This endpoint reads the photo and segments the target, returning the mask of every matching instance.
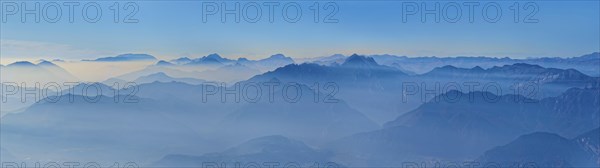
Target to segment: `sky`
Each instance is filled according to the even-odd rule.
[[[529,57],[572,57],[600,51],[600,1],[549,1],[528,3],[528,1],[430,1],[421,2],[411,1],[305,1],[198,1],[188,0],[170,1],[152,0],[132,3],[125,1],[111,1],[81,2],[73,7],[72,1],[1,1],[0,56],[3,64],[14,60],[53,59],[78,60],[109,56],[126,53],[147,53],[162,59],[171,59],[185,56],[194,58],[213,53],[231,58],[246,57],[252,59],[264,58],[279,52],[295,58],[326,56],[338,53],[345,54],[388,54],[414,56],[484,56],[522,58]],[[223,6],[231,11],[238,3],[240,22],[235,22],[235,14],[225,14],[225,24],[221,19]],[[35,14],[23,13],[24,7]],[[273,23],[269,18],[269,11],[273,12]],[[427,9],[433,14],[421,13]],[[36,2],[41,6],[35,11]],[[116,10],[119,14],[115,23]],[[437,3],[440,10],[434,10]],[[69,5],[73,8],[71,17]],[[35,16],[41,19],[35,23]],[[319,9],[317,16],[314,9]],[[439,16],[439,23],[434,19]]]

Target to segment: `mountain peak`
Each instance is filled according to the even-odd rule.
[[[294,63],[294,61],[293,59],[282,54],[277,54],[270,56],[270,57],[259,60],[258,61],[260,64],[272,66],[275,65],[281,67],[281,66],[290,64]]]
[[[57,65],[49,61],[43,60],[36,65],[41,66],[57,66]]]
[[[12,66],[27,67],[31,67],[36,66],[36,65],[28,61],[18,61],[16,62],[15,62],[11,64],[7,65],[8,66]]]
[[[376,63],[376,62],[372,57],[360,56],[356,54],[353,54],[345,60],[345,62],[341,65],[344,66],[375,66],[380,65]]]
[[[164,60],[162,60],[158,61],[155,65],[162,66],[170,66],[175,64],[168,62]]]
[[[458,69],[460,68],[450,65],[447,65],[440,67],[434,69],[447,70],[453,70]]]
[[[471,69],[473,70],[480,71],[484,71],[484,69],[483,68],[479,66],[476,66]]]
[[[169,76],[163,72],[159,72],[152,74],[146,76],[149,77],[169,77],[170,79],[170,76]]]
[[[230,61],[229,59],[223,58],[217,54],[215,53],[216,54],[212,54],[199,58],[195,59],[188,63],[185,64],[189,65],[223,65],[223,63]]]
[[[211,58],[219,60],[219,59],[223,59],[219,54],[215,53],[211,54],[210,54],[205,57],[207,58]]]
[[[191,60],[193,59],[191,59],[187,57],[182,57],[180,58],[175,59],[170,61],[177,64],[185,64],[193,61]]]
[[[246,58],[241,57],[240,59],[239,57],[237,61],[240,62],[247,62],[251,61]]]
[[[273,55],[272,55],[268,58],[275,58],[279,59],[283,58],[287,58],[285,55],[281,54],[275,54]]]
[[[39,64],[40,63],[48,61],[44,59],[40,59],[36,61],[35,62]]]
[[[282,54],[276,54],[272,55],[269,57],[262,60],[271,60],[269,61],[278,60],[289,61],[293,62],[293,59]]]
[[[235,60],[229,60],[231,59],[221,57],[219,54],[215,53],[213,53],[198,59],[193,60],[192,62],[209,62],[209,63],[213,62],[224,63],[232,62]]]

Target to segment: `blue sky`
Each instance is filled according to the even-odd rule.
[[[33,15],[27,15],[29,22],[21,23],[21,15],[6,15],[7,22],[1,23],[2,59],[76,59],[100,57],[123,53],[149,53],[163,59],[168,59],[183,56],[197,57],[212,53],[218,53],[227,57],[263,58],[276,53],[282,53],[296,58],[323,56],[337,53],[386,54],[417,56],[489,56],[518,58],[548,56],[569,57],[582,55],[600,50],[600,1],[555,1],[537,2],[532,6],[537,6],[539,10],[533,17],[538,23],[523,23],[522,20],[532,11],[533,7],[523,9],[527,1],[517,1],[520,5],[519,24],[513,21],[514,12],[510,8],[516,1],[481,1],[474,11],[474,22],[469,22],[467,8],[462,1],[430,1],[416,3],[420,7],[434,8],[435,3],[439,3],[441,8],[448,6],[448,18],[456,13],[449,3],[460,4],[462,16],[455,24],[442,19],[436,24],[432,15],[427,15],[427,23],[421,23],[419,14],[407,16],[407,22],[402,21],[403,3],[406,8],[409,1],[338,1],[334,4],[339,10],[334,17],[339,23],[313,23],[314,13],[308,8],[316,2],[321,4],[320,19],[332,10],[322,9],[326,1],[281,1],[275,9],[274,22],[270,23],[267,16],[268,7],[262,6],[262,18],[256,23],[250,23],[241,18],[241,23],[234,23],[232,15],[227,15],[228,23],[221,23],[219,14],[208,16],[206,23],[202,22],[203,1],[154,1],[136,2],[139,10],[134,17],[139,23],[113,23],[113,13],[109,8],[114,2],[98,1],[103,15],[97,23],[84,22],[81,12],[84,1],[75,9],[74,22],[69,24],[67,7],[62,6],[62,18],[56,23],[49,23],[42,19],[40,23],[33,23]],[[298,3],[303,10],[299,21],[295,23],[286,22],[282,16],[282,6],[291,3]],[[497,3],[502,11],[502,15],[496,23],[484,21],[482,8],[490,3]],[[242,6],[255,2],[260,5],[267,1],[228,1],[224,4],[230,8],[237,2]],[[121,2],[120,21],[129,11],[122,8],[125,2]],[[493,18],[495,11],[488,10],[489,17]],[[52,1],[41,1],[39,5],[44,6]],[[249,14],[253,14],[253,8],[248,8]],[[33,1],[28,1],[25,5],[33,5]],[[289,14],[293,15],[294,11],[290,9]],[[3,4],[3,12],[7,10]]]

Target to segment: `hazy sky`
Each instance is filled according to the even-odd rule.
[[[347,54],[389,54],[415,56],[466,56],[529,57],[550,56],[569,57],[582,55],[600,50],[600,1],[555,1],[530,4],[518,1],[518,23],[515,23],[515,1],[501,2],[490,1],[473,3],[458,1],[433,1],[413,3],[409,1],[340,1],[329,4],[325,1],[283,1],[274,6],[273,23],[269,21],[269,8],[264,1],[239,1],[241,17],[239,23],[235,22],[234,15],[226,14],[226,23],[222,23],[219,11],[214,15],[209,15],[213,6],[223,7],[222,3],[205,3],[197,1],[147,1],[134,4],[119,3],[119,23],[114,23],[114,2],[96,2],[103,13],[95,24],[84,20],[93,20],[96,12],[93,4],[82,2],[73,7],[73,23],[69,23],[69,8],[63,0],[55,4],[49,0],[40,2],[39,23],[35,22],[34,14],[25,14],[26,23],[22,23],[22,10],[14,11],[15,3],[20,10],[24,5],[30,10],[34,8],[35,2],[16,3],[2,1],[1,54],[3,61],[21,59],[77,59],[116,55],[122,53],[148,53],[164,59],[186,56],[197,57],[215,52],[230,58],[245,57],[256,59],[279,53],[298,58],[322,56],[338,53]],[[434,14],[426,14],[426,23],[422,22],[421,8],[435,9],[435,3],[439,3],[440,22],[436,23]],[[140,10],[132,17],[138,23],[123,23],[124,18],[136,8]],[[314,22],[314,2],[319,2],[319,23]],[[295,5],[299,5],[302,14],[297,22],[293,23],[296,13]],[[261,8],[261,16],[255,23],[251,23],[256,15],[256,4]],[[322,23],[334,9],[338,9],[330,20],[338,23]],[[234,9],[236,1],[228,1],[223,4],[229,9]],[[53,20],[57,14],[56,6],[61,6],[61,18]],[[469,5],[473,6],[473,22],[469,18]],[[497,13],[495,6],[501,10],[501,16],[493,23]],[[82,13],[84,6],[88,7],[86,18]],[[460,18],[453,20],[457,15],[457,5],[460,9]],[[207,14],[206,22],[203,22],[203,14]],[[289,14],[285,18],[282,13]],[[282,11],[287,6],[287,12]]]

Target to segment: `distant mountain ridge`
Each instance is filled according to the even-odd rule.
[[[486,69],[477,66],[473,68],[460,68],[449,65],[441,67],[435,68],[431,71],[420,76],[433,76],[447,78],[473,78],[480,79],[491,78],[489,79],[511,77],[515,80],[523,82],[545,83],[552,82],[556,83],[581,82],[588,82],[593,85],[595,83],[597,86],[600,78],[588,76],[574,69],[545,68],[541,66],[523,63],[517,63],[512,65],[496,66]]]
[[[249,63],[259,63],[264,65],[262,66],[269,66],[267,65],[274,66],[284,63],[286,65],[295,61],[290,57],[288,57],[282,54],[278,54],[272,55],[267,58],[256,60],[250,60],[246,58],[239,58],[236,60],[225,58],[216,53],[214,53],[199,58],[193,59],[186,57],[177,58],[170,61],[164,61],[169,62],[177,65],[192,64],[211,64],[220,63],[226,65],[237,63],[243,64],[245,65]]]
[[[520,58],[512,58],[506,57],[500,58],[496,57],[476,56],[467,56],[445,57],[427,56],[429,57],[417,56],[413,57],[405,56],[399,56],[387,54],[377,55],[365,55],[373,58],[379,64],[394,67],[401,67],[400,69],[410,74],[422,74],[430,71],[436,67],[442,67],[447,65],[451,65],[455,67],[465,68],[469,68],[478,66],[484,68],[489,68],[496,66],[510,65],[519,63],[536,64],[546,67],[564,69],[573,68],[590,76],[600,77],[600,53],[596,52],[585,55],[565,58],[559,57]],[[341,54],[334,54],[334,55],[322,57],[299,59],[306,63],[314,63],[322,65],[329,65],[340,64],[348,57]]]
[[[150,66],[144,70],[141,70],[134,73],[126,74],[129,76],[133,76],[133,74],[142,74],[149,75],[149,70],[153,73],[157,73],[156,69],[163,68],[161,69],[171,71],[170,75],[175,75],[190,78],[199,78],[214,81],[232,83],[248,79],[263,72],[270,71],[283,66],[294,63],[293,59],[282,54],[276,54],[264,59],[256,60],[251,60],[244,58],[239,58],[236,60],[225,58],[215,53],[193,59],[187,57],[183,57],[169,61],[161,60],[157,62],[154,66]]]
[[[496,57],[474,56],[439,57],[433,56],[424,57],[420,56],[411,57],[407,56],[399,56],[387,54],[377,55],[366,55],[373,58],[378,64],[390,66],[400,66],[408,72],[414,72],[417,74],[427,73],[436,67],[442,67],[447,65],[451,65],[456,67],[467,68],[478,66],[485,68],[496,66],[510,65],[518,63],[536,64],[546,67],[565,69],[573,68],[585,73],[587,75],[599,77],[600,75],[600,53],[595,52],[585,55],[565,58],[557,57],[522,58],[524,59],[504,57],[500,58]],[[322,65],[330,65],[343,62],[342,61],[348,57],[340,54],[336,54],[331,56],[301,59],[308,63],[316,63]]]
[[[87,61],[106,62],[114,62],[133,61],[149,61],[156,60],[156,58],[154,56],[146,54],[122,54],[112,57],[105,57],[99,58],[92,60],[84,60],[82,61]]]
[[[1,67],[2,82],[14,82],[18,83],[25,82],[28,86],[26,87],[35,87],[34,85],[37,83],[41,84],[45,84],[53,82],[55,83],[72,82],[78,82],[78,78],[73,75],[61,67],[49,61],[42,61],[37,64],[32,63],[27,61],[19,61],[8,65]]]

